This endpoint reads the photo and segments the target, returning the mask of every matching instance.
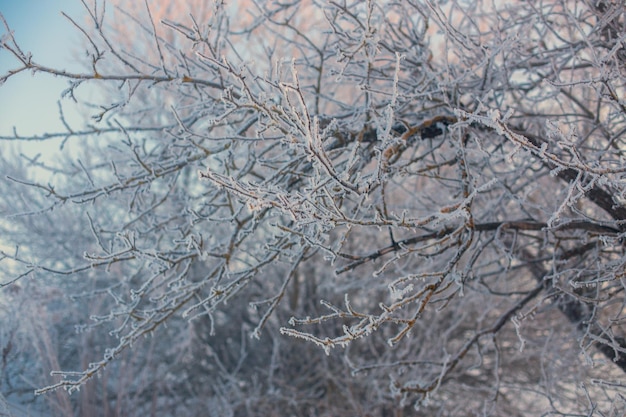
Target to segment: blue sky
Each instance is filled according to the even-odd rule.
[[[79,31],[60,14],[62,10],[80,22],[84,20],[84,8],[79,0],[0,0],[0,11],[8,23],[23,51],[31,51],[34,61],[44,65],[76,70],[80,68],[74,60],[83,40]],[[61,93],[67,87],[67,81],[43,74],[22,73],[10,79],[0,87],[0,136],[11,135],[14,125],[20,135],[40,134],[46,132],[64,130],[59,118],[57,102]],[[4,73],[8,69],[18,67],[17,61],[6,52],[0,49],[0,73]],[[7,31],[0,24],[0,37]]]

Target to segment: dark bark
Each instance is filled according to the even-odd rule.
[[[564,293],[558,303],[558,308],[567,318],[573,324],[583,333],[589,332],[598,338],[603,339],[602,335],[603,331],[592,319],[592,306],[588,305],[579,299]],[[608,214],[616,221],[616,225],[622,232],[626,230],[626,207],[616,204],[610,192],[598,185],[594,185],[585,195],[589,200]],[[595,342],[596,348],[626,373],[626,339],[619,337],[609,340],[612,345]],[[577,170],[568,168],[558,171],[557,177],[567,183],[577,180],[580,176]],[[593,246],[586,245],[561,255],[560,259],[566,259],[575,256],[581,256]],[[548,274],[540,265],[535,264],[531,270],[538,281],[543,281]],[[536,135],[521,131],[521,133],[539,148],[544,141]],[[548,169],[552,170],[556,168],[552,163],[541,160]],[[585,176],[583,172],[583,182]]]
[[[594,185],[586,194],[586,197],[597,206],[603,210],[613,218],[617,223],[621,231],[626,231],[626,208],[616,203],[613,198],[611,193],[598,185]],[[558,170],[557,177],[568,183],[576,180],[579,176],[579,171],[570,168]],[[524,135],[535,147],[540,148],[544,140],[538,136],[522,130],[516,130],[516,132]],[[549,169],[552,170],[558,168],[551,163],[543,161],[544,165]],[[585,181],[585,173],[583,173],[583,181]]]

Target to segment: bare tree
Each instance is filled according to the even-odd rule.
[[[54,74],[70,80],[66,96],[85,103],[89,123],[25,140],[63,139],[63,162],[28,160],[8,170],[2,193],[9,196],[0,210],[11,215],[1,226],[14,250],[1,252],[9,277],[1,284],[7,293],[32,277],[77,302],[93,341],[70,339],[100,358],[69,364],[80,371],[62,371],[38,393],[64,388],[71,392],[110,377],[101,399],[92,391],[78,408],[94,400],[109,407],[104,415],[172,413],[191,416],[210,408],[218,415],[400,415],[414,408],[424,415],[620,415],[626,411],[623,377],[626,367],[624,248],[626,187],[623,149],[626,129],[626,8],[622,2],[558,0],[497,2],[481,1],[300,1],[284,2],[190,2],[186,5],[102,3],[86,4],[89,23],[70,21],[85,38],[86,72],[72,73],[45,66],[20,48],[7,26],[0,53],[13,56],[17,67],[0,78],[0,83],[23,71]]]

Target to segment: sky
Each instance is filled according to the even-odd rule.
[[[79,0],[0,0],[0,12],[8,23],[23,51],[31,52],[34,61],[47,66],[52,66],[70,70],[80,70],[75,58],[83,41],[82,35],[60,12],[64,11],[78,21],[84,21],[84,7]],[[31,135],[64,130],[60,121],[57,102],[60,98],[61,92],[67,88],[67,81],[48,75],[23,73],[10,78],[4,85],[0,86],[0,136],[12,135],[14,126],[20,135]],[[5,73],[7,69],[14,69],[20,65],[6,50],[0,50],[0,73]],[[77,115],[72,115],[71,106],[67,102],[70,121],[78,122]],[[0,23],[0,36],[6,35],[6,29]],[[4,146],[0,141],[0,149]],[[28,146],[39,146],[35,144]]]

